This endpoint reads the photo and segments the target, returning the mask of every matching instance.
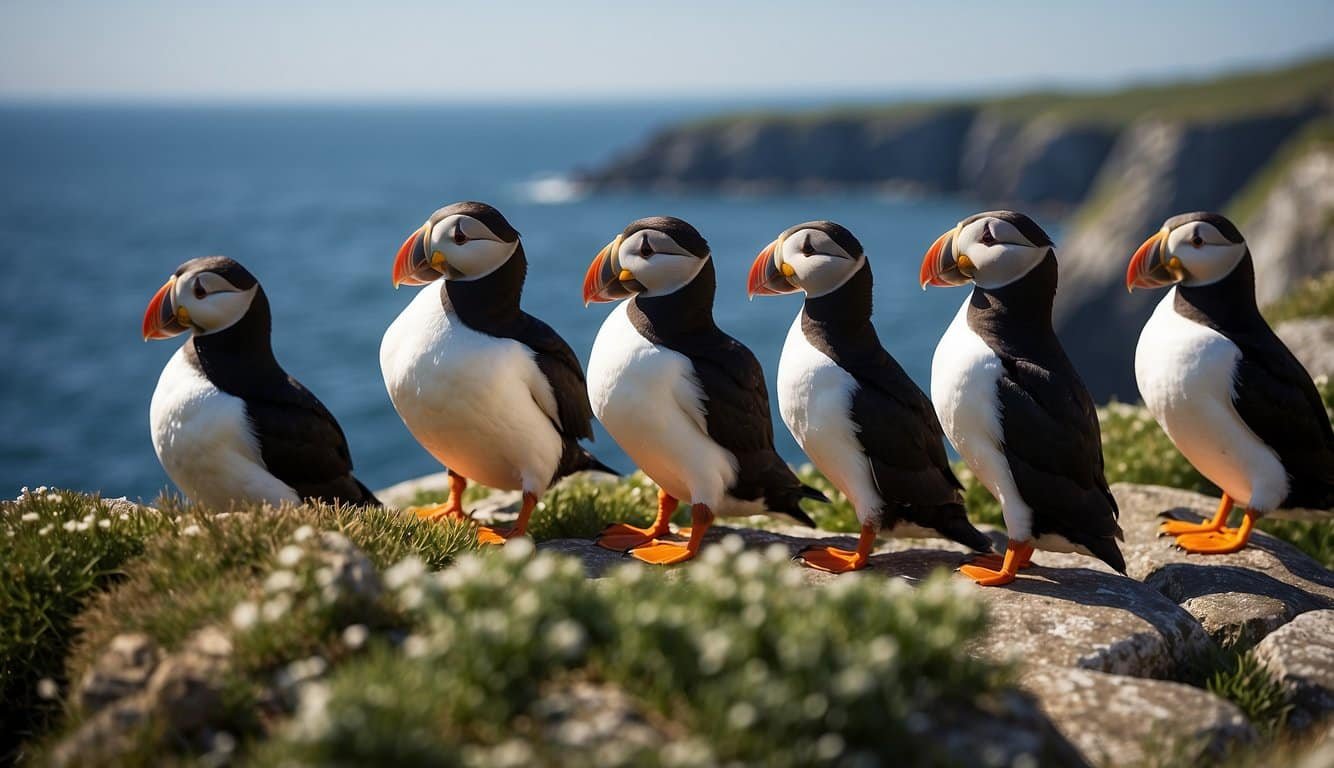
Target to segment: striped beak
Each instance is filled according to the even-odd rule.
[[[146,309],[142,325],[142,332],[144,341],[167,339],[189,330],[189,315],[183,307],[178,311],[175,306],[172,294],[177,277],[173,276],[152,297]]]
[[[1136,288],[1157,288],[1177,283],[1185,277],[1185,269],[1178,258],[1167,256],[1167,242],[1170,231],[1163,229],[1151,236],[1137,249],[1129,263],[1126,275],[1126,289],[1132,292]]]
[[[635,280],[634,275],[627,270],[622,269],[619,262],[619,249],[624,238],[619,234],[614,240],[602,248],[591,263],[586,273],[583,285],[583,297],[585,305],[596,302],[609,302],[629,297],[643,290],[643,286]]]
[[[764,248],[756,258],[749,272],[747,287],[748,297],[752,299],[757,295],[778,295],[790,293],[800,289],[793,279],[795,273],[792,267],[785,263],[779,264],[779,257],[783,240],[780,236]]]
[[[973,265],[966,255],[957,254],[955,248],[955,239],[959,230],[957,226],[935,240],[923,259],[919,274],[920,285],[924,289],[929,286],[946,287],[962,285],[970,281],[973,273]]]
[[[427,256],[426,245],[430,224],[424,224],[404,241],[397,253],[393,266],[392,280],[395,288],[401,285],[419,286],[428,284],[439,278],[447,268],[443,255],[437,251],[433,258]]]

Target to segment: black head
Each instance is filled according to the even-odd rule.
[[[750,271],[747,288],[749,296],[779,294],[803,290],[813,299],[837,290],[862,268],[865,261],[862,245],[848,229],[832,221],[821,220],[802,223],[786,229],[758,255]]]
[[[150,301],[143,320],[143,335],[146,340],[167,338],[189,330],[200,336],[216,333],[232,326],[244,317],[262,291],[256,278],[235,260],[222,256],[209,256],[190,260],[180,265]]]
[[[1200,211],[1170,217],[1158,232],[1148,238],[1133,255],[1127,270],[1126,284],[1128,289],[1161,287],[1178,283],[1190,287],[1209,285],[1219,281],[1231,274],[1248,254],[1248,247],[1238,228],[1228,219],[1220,214]]]
[[[691,224],[674,217],[647,217],[632,222],[596,256],[585,277],[584,288],[585,303],[615,300],[633,295],[660,296],[672,293],[689,284],[700,272],[710,257],[708,242]]]
[[[486,203],[467,201],[441,207],[401,245],[395,260],[393,274],[394,284],[423,285],[443,276],[448,280],[463,281],[475,280],[490,274],[507,262],[519,247],[519,234],[496,208]]]

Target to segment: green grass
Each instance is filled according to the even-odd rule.
[[[1272,326],[1288,320],[1312,317],[1334,317],[1334,270],[1302,281],[1287,296],[1262,310],[1266,319]]]
[[[590,588],[579,562],[521,546],[464,559],[440,576],[419,573],[399,583],[398,599],[417,627],[400,652],[385,643],[365,657],[341,667],[326,683],[309,691],[292,725],[256,753],[259,765],[388,764],[454,765],[461,755],[474,764],[498,762],[503,754],[525,763],[659,764],[677,756],[695,764],[731,762],[783,765],[835,764],[862,755],[903,764],[926,764],[939,757],[936,745],[912,737],[911,720],[954,703],[968,703],[1001,689],[1007,673],[970,657],[962,648],[986,626],[981,601],[941,574],[915,589],[901,582],[849,579],[824,587],[806,587],[782,550],[763,555],[723,543],[675,580],[630,565]],[[614,735],[590,753],[552,743],[537,726],[537,709],[546,694],[577,679],[627,690],[648,721],[677,736],[671,745],[618,742]]]
[[[1217,666],[1215,671],[1208,677],[1205,686],[1210,692],[1235,704],[1263,736],[1271,739],[1280,734],[1291,708],[1290,697],[1285,687],[1262,666],[1251,652],[1226,654],[1232,657]]]

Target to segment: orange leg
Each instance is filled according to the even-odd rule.
[[[856,550],[851,551],[829,546],[813,546],[803,549],[797,556],[805,565],[814,569],[831,573],[841,573],[858,570],[864,568],[874,547],[878,531],[872,525],[863,525]]]
[[[487,526],[478,527],[478,543],[485,545],[496,545],[503,544],[509,539],[525,535],[532,512],[538,500],[536,495],[525,492],[523,496],[521,509],[516,523],[512,528],[505,530],[500,530]]]
[[[447,501],[441,504],[413,508],[416,516],[420,519],[436,521],[452,517],[462,520],[468,519],[463,507],[463,495],[467,485],[467,479],[451,470],[448,472],[449,494]]]
[[[970,578],[980,586],[998,586],[1010,583],[1014,581],[1020,566],[1021,561],[1025,562],[1030,558],[1033,551],[1033,546],[1031,542],[1020,542],[1013,540],[1009,540],[1005,556],[1001,568],[996,570],[976,565],[964,565],[958,570],[964,575]]]
[[[968,564],[998,571],[1003,568],[1005,555],[991,553],[975,555],[969,560]],[[1032,550],[1031,549],[1018,560],[1018,568],[1022,570],[1034,565],[1031,561]]]
[[[670,520],[678,505],[678,501],[660,488],[657,515],[651,527],[642,528],[622,523],[613,524],[604,529],[596,541],[597,545],[611,550],[623,552],[651,543],[655,538],[670,534]]]
[[[687,543],[659,541],[655,540],[646,545],[630,550],[629,555],[649,564],[666,565],[678,563],[692,559],[698,553],[703,539],[714,519],[714,515],[707,505],[695,503],[692,507],[692,521],[691,532]]]
[[[1226,524],[1233,502],[1227,494],[1223,494],[1214,517],[1201,523],[1194,523],[1186,521],[1166,521],[1159,528],[1159,535],[1177,535],[1195,533],[1210,533],[1222,530]]]
[[[1240,527],[1234,529],[1225,527],[1215,532],[1186,533],[1176,538],[1176,546],[1189,553],[1204,554],[1225,554],[1239,551],[1246,546],[1258,515],[1254,510],[1246,508]]]

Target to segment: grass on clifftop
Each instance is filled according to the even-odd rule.
[[[1227,205],[1225,211],[1227,216],[1244,230],[1268,199],[1275,186],[1284,180],[1293,164],[1313,150],[1320,149],[1327,151],[1334,147],[1334,119],[1315,120],[1284,143],[1259,173],[1254,176],[1233,198]],[[1320,314],[1329,315],[1334,314],[1334,308]],[[1334,222],[1327,222],[1333,227]]]

